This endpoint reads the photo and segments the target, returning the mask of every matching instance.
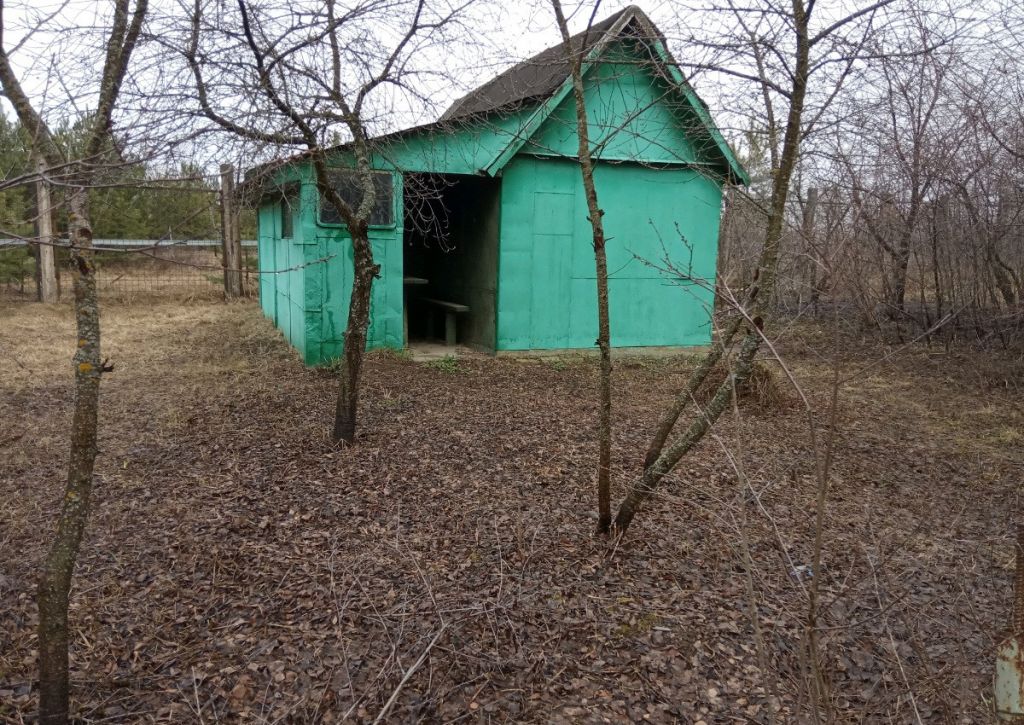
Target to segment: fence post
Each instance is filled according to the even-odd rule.
[[[46,163],[40,158],[37,163],[39,178],[36,183],[37,205],[38,253],[36,257],[38,269],[38,301],[46,303],[54,303],[58,301],[59,291],[56,274],[54,243],[55,243],[52,225],[52,210],[49,186],[43,175],[46,169]]]
[[[234,167],[231,163],[220,165],[221,183],[222,249],[225,294],[229,297],[240,297],[243,293],[243,286],[240,229],[234,181]]]

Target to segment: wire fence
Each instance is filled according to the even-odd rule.
[[[135,301],[157,298],[178,299],[196,297],[214,297],[223,295],[224,289],[221,242],[216,240],[169,241],[94,239],[97,287],[101,298]],[[37,296],[36,266],[33,247],[16,240],[0,240],[0,297],[10,300],[35,300]],[[242,240],[243,285],[247,296],[258,295],[258,261],[256,241]],[[58,281],[62,300],[71,296],[71,277],[66,250],[57,249]]]

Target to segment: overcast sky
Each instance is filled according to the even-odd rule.
[[[72,116],[89,108],[98,78],[104,27],[108,25],[111,3],[104,0],[16,0],[6,3],[4,22],[4,44],[7,49],[17,48],[13,59],[30,94],[51,112],[50,121]],[[446,77],[423,81],[432,104],[397,104],[386,122],[389,130],[434,120],[450,102],[513,64],[561,41],[548,0],[477,0],[467,18],[474,31],[471,44],[446,46],[438,57],[424,59],[426,64],[446,68]],[[667,37],[673,54],[683,63],[700,60],[702,49],[686,39],[686,35],[709,36],[721,28],[718,16],[695,11],[683,12],[681,0],[602,0],[595,19],[599,21],[629,4],[640,5]],[[757,87],[707,73],[694,76],[693,84],[727,134],[735,139],[737,128],[750,121],[734,116],[738,100],[748,99],[754,106],[761,101]],[[819,0],[816,12],[820,24],[866,4],[861,0]],[[124,106],[142,112],[146,95],[161,90],[146,71],[138,71],[135,78],[139,91],[134,99],[124,98]],[[583,28],[592,15],[593,3],[582,4],[565,0],[574,32]],[[160,16],[179,9],[178,0],[151,0],[154,33],[160,28]],[[26,30],[42,23],[47,30],[25,40]],[[215,146],[202,149],[212,163],[219,149]],[[945,0],[925,0],[938,11],[945,7]],[[977,2],[974,13],[988,12],[987,2]],[[150,73],[164,72],[164,60]],[[144,49],[137,54],[140,63],[146,63]],[[291,0],[294,5],[317,0]],[[68,97],[76,99],[72,107],[65,104]]]

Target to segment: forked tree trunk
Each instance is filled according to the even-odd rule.
[[[373,280],[379,273],[379,267],[374,261],[366,223],[353,224],[350,231],[353,247],[353,283],[341,367],[339,374],[339,388],[332,436],[335,442],[354,443],[356,430],[361,371],[366,348]]]
[[[757,270],[746,299],[751,324],[744,337],[729,376],[720,384],[711,400],[704,409],[696,412],[685,432],[665,446],[674,423],[665,428],[666,422],[679,414],[688,398],[687,393],[696,391],[714,363],[724,352],[717,345],[712,347],[704,361],[692,375],[690,383],[671,408],[662,423],[647,457],[648,464],[640,478],[631,488],[620,507],[615,520],[615,529],[621,535],[629,526],[642,505],[655,491],[665,476],[673,470],[684,455],[700,442],[729,406],[736,387],[748,377],[762,339],[763,316],[771,299],[776,279],[779,252],[791,179],[799,155],[803,111],[808,82],[810,42],[808,35],[808,17],[801,0],[793,0],[793,18],[796,36],[796,57],[790,97],[790,105],[779,164],[774,174],[767,226]]]
[[[729,406],[734,392],[748,377],[761,342],[760,331],[750,329],[744,338],[730,375],[721,383],[709,404],[695,416],[686,431],[659,455],[651,465],[646,467],[639,481],[632,487],[620,506],[615,519],[615,529],[621,534],[628,528],[644,501],[652,495],[662,480],[695,445],[700,442]]]
[[[40,722],[44,725],[66,724],[69,714],[68,636],[68,615],[71,580],[88,515],[92,487],[97,435],[98,397],[102,369],[100,353],[100,331],[95,272],[92,256],[92,233],[88,214],[86,189],[77,186],[71,192],[68,199],[74,281],[74,306],[77,330],[77,348],[73,359],[75,379],[74,408],[67,484],[55,536],[45,561],[38,589],[39,626],[38,635],[40,678]]]

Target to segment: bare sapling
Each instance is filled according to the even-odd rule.
[[[560,0],[551,0],[559,29],[563,40],[573,91],[578,142],[578,161],[581,172],[592,235],[596,274],[598,325],[597,345],[600,355],[600,390],[598,440],[599,451],[597,485],[598,497],[598,534],[609,534],[612,521],[611,508],[610,479],[612,436],[611,424],[612,416],[611,384],[612,370],[609,304],[608,273],[605,235],[602,217],[604,213],[599,204],[594,175],[594,161],[590,141],[583,80],[583,62],[585,43],[581,40],[578,48],[574,48]]]
[[[84,152],[80,158],[67,158],[50,128],[23,87],[0,36],[0,85],[33,140],[37,154],[48,168],[60,168],[66,191],[70,258],[73,275],[74,307],[77,340],[73,360],[75,383],[67,482],[54,536],[42,568],[38,589],[38,623],[40,722],[46,725],[58,725],[69,721],[69,634],[68,615],[72,577],[89,514],[96,455],[100,383],[102,375],[113,368],[101,359],[100,319],[92,245],[93,236],[87,192],[95,177],[112,132],[112,118],[133,50],[136,46],[147,11],[147,0],[138,0],[116,0],[107,37],[96,110],[90,117]],[[0,33],[3,27],[3,5],[0,1]]]
[[[342,354],[338,371],[338,389],[331,435],[334,442],[353,443],[356,438],[360,388],[368,332],[373,285],[380,272],[369,237],[371,216],[378,201],[372,158],[374,146],[368,124],[376,91],[385,88],[404,88],[414,71],[408,57],[457,18],[459,8],[432,8],[423,0],[385,4],[369,0],[348,7],[331,0],[316,5],[282,10],[246,0],[235,0],[233,11],[241,32],[223,21],[221,4],[195,0],[178,51],[189,66],[200,113],[229,137],[259,146],[302,150],[314,171],[312,180],[324,206],[332,208],[342,223],[352,248],[352,278]],[[376,38],[366,53],[354,49],[352,36],[369,37],[376,26],[402,29],[398,37]],[[353,175],[357,192],[355,197],[342,195],[332,174],[340,170]],[[245,108],[231,101],[237,93],[246,99]],[[222,19],[210,25],[204,20],[208,14]]]
[[[616,515],[613,528],[620,537],[628,529],[640,508],[656,491],[661,482],[706,435],[729,408],[734,392],[748,380],[764,338],[766,321],[770,319],[778,271],[781,244],[786,226],[791,185],[808,129],[822,115],[820,108],[806,120],[805,109],[811,78],[823,65],[812,61],[812,49],[827,45],[841,30],[858,20],[865,20],[865,34],[871,32],[871,18],[893,0],[883,0],[841,18],[812,34],[811,21],[815,3],[792,0],[788,8],[756,10],[730,6],[722,12],[735,17],[740,27],[749,31],[746,15],[780,15],[784,29],[770,49],[765,47],[766,40],[751,36],[753,65],[758,71],[750,78],[762,87],[770,120],[776,117],[771,94],[782,98],[786,108],[780,146],[777,150],[774,141],[780,136],[772,125],[769,129],[772,162],[770,199],[764,211],[766,218],[757,264],[741,298],[733,301],[734,313],[659,422],[645,456],[643,472],[631,486]],[[710,380],[711,372],[726,359],[729,373],[715,389],[706,405],[694,411],[680,430],[680,418],[695,395]],[[773,58],[786,59],[785,84],[768,78],[764,58],[769,49]],[[841,83],[851,68],[856,52],[836,62],[847,64],[837,83]]]

